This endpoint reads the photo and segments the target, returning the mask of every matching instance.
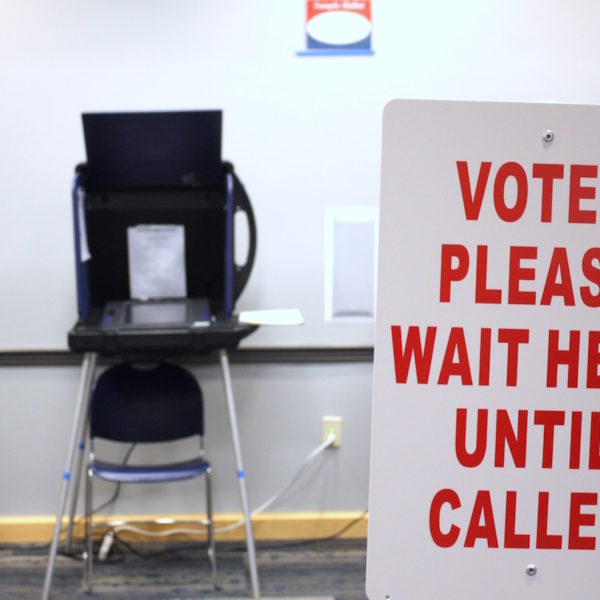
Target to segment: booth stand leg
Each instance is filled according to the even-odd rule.
[[[246,488],[245,475],[242,459],[236,413],[227,352],[222,349],[219,353],[228,411],[238,479],[243,513],[245,521],[246,539],[250,576],[253,598],[260,598],[258,575],[256,560],[254,539],[250,512],[249,511]]]
[[[94,353],[86,353],[83,359],[71,435],[65,467],[63,472],[61,489],[54,531],[49,553],[49,558],[43,588],[42,600],[49,599],[55,562],[60,536],[62,521],[65,510],[73,466],[78,443],[81,438],[81,432],[87,423],[90,392],[94,377],[98,355]]]
[[[81,475],[84,468],[85,448],[89,425],[89,421],[87,417],[81,430],[80,440],[77,447],[75,463],[72,473],[74,477],[73,485],[71,487],[71,502],[68,525],[66,536],[66,552],[71,553],[72,538],[75,516],[81,483]]]

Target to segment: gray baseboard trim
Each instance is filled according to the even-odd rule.
[[[332,363],[369,363],[373,361],[373,347],[323,347],[289,348],[239,348],[228,351],[229,361],[233,364],[275,364]],[[56,350],[30,351],[0,351],[0,367],[53,367],[80,366],[82,359],[82,355],[68,350]],[[218,364],[218,356],[215,352],[206,354],[186,355],[183,360],[187,363],[196,364]],[[108,364],[115,361],[110,358],[100,358],[100,364]]]

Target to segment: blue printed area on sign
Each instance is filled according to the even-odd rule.
[[[371,45],[371,34],[364,38],[350,43],[328,43],[312,37],[307,33],[307,49],[316,50],[328,49],[347,50],[370,49]]]
[[[375,54],[373,50],[369,49],[343,49],[325,48],[323,49],[307,50],[297,51],[296,56],[304,57],[307,56],[372,56]]]

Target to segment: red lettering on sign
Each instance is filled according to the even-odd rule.
[[[555,426],[563,426],[565,422],[565,411],[537,410],[534,413],[534,424],[543,426],[542,468],[552,468],[553,463],[554,441]]]
[[[571,430],[570,443],[569,466],[570,469],[580,469],[581,442],[582,420],[582,412],[578,411],[574,411],[571,415]]]
[[[558,348],[560,331],[556,330],[550,330],[548,337],[547,370],[547,381],[546,385],[550,388],[557,387],[557,373],[559,365],[567,365],[568,371],[567,384],[569,388],[576,388],[578,380],[580,331],[570,331],[569,338],[569,345],[567,349],[562,350]]]
[[[474,547],[476,540],[479,539],[486,540],[488,548],[498,548],[498,543],[490,492],[487,490],[479,490],[476,496],[470,522],[467,531],[464,543],[464,547]]]
[[[593,294],[589,286],[582,286],[580,289],[580,295],[585,305],[594,308],[600,307],[600,266],[596,266],[600,261],[600,248],[590,248],[585,253],[582,260],[582,271],[586,279],[595,285],[598,289],[597,293]]]
[[[406,384],[413,362],[415,367],[417,383],[428,384],[437,334],[437,326],[427,326],[423,343],[420,327],[412,325],[407,328],[405,344],[403,340],[403,331],[400,325],[391,325],[391,331],[396,383]],[[470,359],[464,330],[460,327],[452,327],[449,333],[437,380],[438,385],[447,385],[451,376],[459,377],[462,385],[473,385]],[[498,330],[498,342],[507,346],[506,386],[517,386],[519,350],[520,345],[529,343],[529,330],[524,329],[502,328]],[[479,342],[479,386],[489,386],[491,329],[481,327]]]
[[[479,373],[478,382],[480,386],[485,386],[489,385],[490,365],[491,328],[482,328],[480,335],[480,354]]]
[[[533,287],[542,285],[536,281],[538,253],[538,248],[534,246],[510,246],[506,297],[501,287],[492,287],[488,281],[490,258],[490,248],[486,245],[477,245],[475,259],[474,303],[479,304],[501,304],[505,297],[508,305],[534,305],[537,301],[537,291]],[[550,305],[555,298],[562,299],[564,306],[575,306],[575,290],[573,286],[572,269],[568,256],[567,247],[558,247],[553,249],[549,262],[545,270],[546,274],[540,296],[540,305]],[[441,249],[440,278],[440,302],[447,303],[451,301],[452,285],[467,280],[470,267],[470,251],[462,244],[442,244]],[[587,249],[581,259],[581,272],[584,278],[594,286],[582,285],[579,289],[579,295],[584,305],[595,308],[600,306],[600,248],[595,247]]]
[[[533,424],[542,428],[541,451],[541,467],[545,469],[553,468],[555,454],[554,450],[556,437],[569,435],[569,469],[577,469],[581,467],[582,428],[583,414],[580,410],[571,413],[571,427],[563,429],[566,422],[566,412],[554,410],[534,410],[533,415]],[[505,452],[508,447],[513,465],[517,468],[525,468],[527,463],[527,454],[529,441],[528,432],[528,411],[524,409],[518,411],[516,423],[511,418],[506,409],[496,409],[494,453],[494,467],[503,469],[506,465]],[[476,430],[468,436],[468,409],[457,407],[455,425],[455,452],[459,465],[468,468],[480,466],[485,458],[488,436],[488,409],[482,408],[477,409]],[[587,467],[591,470],[600,470],[600,412],[592,410],[589,414],[589,446],[589,459]],[[471,440],[471,449],[467,449],[467,440]]]
[[[574,306],[575,302],[571,277],[566,248],[555,248],[553,252],[549,268],[540,303],[542,305],[549,305],[554,297],[562,297],[565,306]],[[560,273],[560,284],[558,280]]]
[[[458,509],[461,505],[460,500],[456,492],[451,489],[442,489],[435,495],[431,504],[429,517],[430,529],[430,533],[435,544],[440,547],[445,548],[453,546],[456,542],[460,533],[460,529],[456,525],[452,525],[447,533],[442,532],[440,526],[440,516],[441,510],[444,504],[448,504],[452,510]]]
[[[474,194],[472,191],[468,169],[468,165],[466,161],[457,161],[457,167],[465,214],[467,220],[478,220],[491,167],[491,162],[482,162],[480,167]]]
[[[467,410],[463,408],[458,408],[456,414],[455,450],[457,459],[462,466],[470,468],[480,465],[485,455],[487,442],[487,427],[488,413],[487,409],[478,409],[477,414],[476,443],[475,448],[472,452],[468,452],[466,448],[466,432]]]
[[[428,327],[426,335],[424,348],[422,347],[419,327],[413,326],[409,326],[406,338],[406,348],[403,347],[401,326],[392,325],[391,328],[396,380],[397,383],[406,383],[411,363],[414,361],[417,379],[417,383],[427,383],[428,381],[436,334],[436,327]]]
[[[458,542],[462,533],[461,522],[461,501],[457,491],[448,488],[438,491],[433,498],[429,511],[429,532],[434,543],[441,548],[450,548]],[[582,528],[596,526],[596,512],[584,511],[585,507],[598,507],[598,494],[594,492],[571,492],[569,507],[568,542],[567,546],[569,550],[594,550],[596,546],[596,535],[583,535]],[[465,548],[473,548],[478,540],[483,540],[489,549],[499,547],[491,495],[490,490],[478,490],[473,504],[463,544]],[[507,490],[505,498],[504,537],[503,548],[530,548],[532,544],[531,534],[523,532],[517,533],[516,526],[518,502],[518,493],[514,490]],[[535,549],[540,550],[561,550],[563,537],[560,533],[548,533],[550,493],[542,490],[538,495],[537,518],[537,528],[535,536]],[[442,531],[441,520],[441,513],[446,506],[453,511],[453,522],[447,531]]]
[[[535,268],[530,267],[526,268],[521,264],[523,260],[533,260],[537,258],[537,248],[530,246],[510,246],[510,253],[508,291],[508,304],[514,304],[533,305],[536,301],[536,295],[535,291],[523,291],[520,287],[521,281],[535,281]]]
[[[600,413],[596,412],[591,413],[590,434],[589,459],[589,469],[600,469]]]
[[[516,524],[516,511],[517,491],[507,491],[506,496],[505,531],[504,529],[504,548],[530,548],[530,534],[517,534],[515,530]]]
[[[429,528],[433,542],[439,547],[448,548],[457,544],[463,530],[461,523],[467,515],[461,514],[461,500],[457,492],[452,489],[447,488],[439,491],[434,495],[429,512]],[[598,507],[598,492],[570,492],[568,535],[568,550],[594,550],[596,546],[596,535],[583,535],[582,529],[596,526],[596,516],[594,512],[585,511],[584,507]],[[474,547],[478,539],[484,541],[488,548],[499,548],[491,494],[489,490],[478,490],[476,495],[463,542],[464,547]],[[517,533],[516,520],[518,505],[518,491],[510,490],[505,493],[504,531],[503,548],[514,548],[527,549],[532,547],[532,534],[524,532]],[[535,548],[545,550],[561,550],[563,542],[563,534],[548,532],[550,495],[548,491],[539,491],[538,495],[537,510],[537,526],[535,536]],[[441,522],[441,513],[446,506],[453,511],[452,523],[447,531],[442,531]]]
[[[469,267],[469,255],[466,247],[456,244],[443,244],[441,250],[440,292],[440,302],[450,302],[450,291],[452,281],[460,281],[466,277]]]
[[[533,164],[533,169],[532,174],[533,178],[538,178],[542,179],[541,217],[541,222],[552,222],[553,189],[554,179],[562,179],[564,175],[564,165],[560,164]]]
[[[598,169],[596,165],[571,165],[570,176],[569,207],[569,212],[568,223],[586,223],[591,224],[596,223],[596,213],[592,210],[583,210],[581,207],[581,200],[595,199],[595,187],[583,186],[580,179],[587,178],[596,178],[598,173]]]
[[[560,549],[562,546],[562,536],[557,534],[548,534],[549,492],[545,491],[541,491],[538,495],[538,516],[537,525],[536,548],[539,549]]]
[[[450,331],[447,345],[439,375],[438,384],[445,385],[448,383],[450,376],[459,376],[463,385],[472,385],[472,380],[465,337],[463,329],[459,327],[453,327]],[[457,360],[453,360],[456,354]]]
[[[569,249],[566,245],[549,248],[544,245],[505,245],[502,249],[489,244],[441,244],[438,302],[450,304],[454,290],[455,302],[479,305],[554,306],[574,307],[578,302],[589,308],[600,308],[600,246],[583,250],[578,244]],[[454,451],[459,465],[464,468],[491,467],[492,455],[494,469],[524,469],[533,460],[540,469],[566,469],[568,448],[568,469],[581,470],[581,455],[588,451],[588,470],[600,470],[600,412],[586,412],[590,427],[583,427],[583,411],[571,411],[569,424],[566,410],[531,410],[531,424],[528,411],[514,404],[514,393],[507,390],[505,402],[511,409],[497,408],[494,434],[489,409],[478,407],[476,417],[465,408],[456,408]],[[529,523],[517,520],[520,499],[527,511],[536,497],[522,498],[515,488],[504,493],[504,524],[495,516],[493,490],[478,490],[465,502],[456,490],[446,487],[435,494],[429,509],[429,529],[434,545],[445,549],[454,546],[499,548],[498,527],[504,526],[503,548],[559,550],[564,546],[570,550],[595,550],[597,534],[585,530],[596,526],[597,492],[570,491],[568,525],[565,518],[556,521],[550,510],[550,491],[537,491],[537,516]],[[597,224],[596,193],[598,165],[534,163],[530,168],[515,161],[504,162],[492,173],[492,162],[484,161],[470,165],[465,161],[455,161],[465,221],[480,221],[479,230],[490,222],[486,208],[493,212],[506,239],[520,239],[528,223],[514,229],[515,236],[509,238],[509,224],[524,219],[529,199],[540,223],[551,223],[559,218],[570,224]],[[497,377],[497,369],[492,370],[491,359],[503,358],[503,352],[492,350],[492,328],[481,327],[471,335],[462,326],[448,326],[447,337],[436,344],[438,326],[390,326],[396,383],[405,384],[413,369],[417,383],[443,385],[473,386],[473,368],[477,368],[477,385],[490,386],[490,377]],[[548,330],[546,377],[546,387],[557,388],[559,367],[567,388],[578,388],[583,352],[581,331]],[[518,386],[519,355],[530,341],[530,329],[497,328],[497,343],[506,345],[506,388]],[[585,386],[589,389],[600,389],[600,331],[588,331]],[[568,203],[557,200],[557,189],[568,193]],[[551,319],[556,313],[545,308],[537,311]],[[465,390],[465,402],[472,406],[472,394]],[[589,434],[589,446],[582,449],[582,437]],[[481,308],[474,307],[474,320],[481,318]],[[566,506],[564,497],[555,506]],[[530,196],[533,188],[540,198]]]
[[[590,331],[588,335],[588,346],[587,369],[586,388],[600,388],[600,377],[598,373],[598,366],[600,363],[600,331]]]
[[[500,167],[497,173],[494,184],[494,204],[496,212],[500,219],[506,222],[514,222],[520,219],[524,212],[527,204],[528,189],[527,176],[524,169],[519,163],[513,162],[507,162]],[[513,207],[509,207],[506,201],[506,182],[509,177],[514,178],[517,186],[517,192]]]
[[[525,168],[518,162],[510,161],[504,163],[498,168],[493,185],[493,202],[496,214],[502,221],[511,223],[520,220],[527,207],[529,192],[528,177]],[[596,196],[596,188],[581,181],[587,178],[597,179],[598,173],[598,165],[579,165],[575,164],[570,166],[569,177],[568,223],[587,224],[596,224],[596,210],[582,207],[582,201],[594,200]],[[492,166],[490,161],[481,162],[474,191],[472,185],[467,161],[456,161],[458,177],[466,220],[471,221],[479,219]],[[540,221],[547,224],[553,220],[554,182],[564,177],[565,166],[561,164],[533,163],[532,168],[532,178],[542,180]],[[513,180],[516,187],[516,193],[514,198],[507,199],[506,189],[508,180]]]
[[[506,386],[517,386],[519,344],[529,343],[529,330],[523,329],[518,329],[502,328],[498,330],[498,342],[507,344],[507,367]]]
[[[595,538],[591,536],[580,536],[580,530],[582,526],[593,526],[595,523],[595,515],[591,513],[581,513],[582,506],[597,506],[598,493],[572,493],[571,499],[568,544],[568,548],[572,550],[594,550],[596,543]]]
[[[526,467],[527,428],[528,414],[527,410],[518,410],[518,419],[517,432],[515,433],[507,410],[499,409],[496,416],[496,429],[495,452],[494,467],[505,467],[505,447],[508,446],[515,467],[522,468]]]
[[[476,272],[475,299],[475,303],[488,304],[500,304],[502,299],[502,291],[499,289],[487,289],[487,269],[488,247],[484,245],[477,245]]]

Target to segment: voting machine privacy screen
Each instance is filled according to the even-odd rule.
[[[149,113],[96,113],[82,115],[88,162],[77,166],[73,186],[73,207],[79,320],[69,334],[69,346],[75,350],[110,352],[174,346],[183,350],[234,346],[254,328],[238,323],[233,313],[234,305],[248,279],[252,267],[256,245],[255,223],[249,199],[231,164],[221,161],[221,111],[184,111]],[[237,209],[246,212],[249,229],[249,251],[246,265],[234,265],[234,213]]]

